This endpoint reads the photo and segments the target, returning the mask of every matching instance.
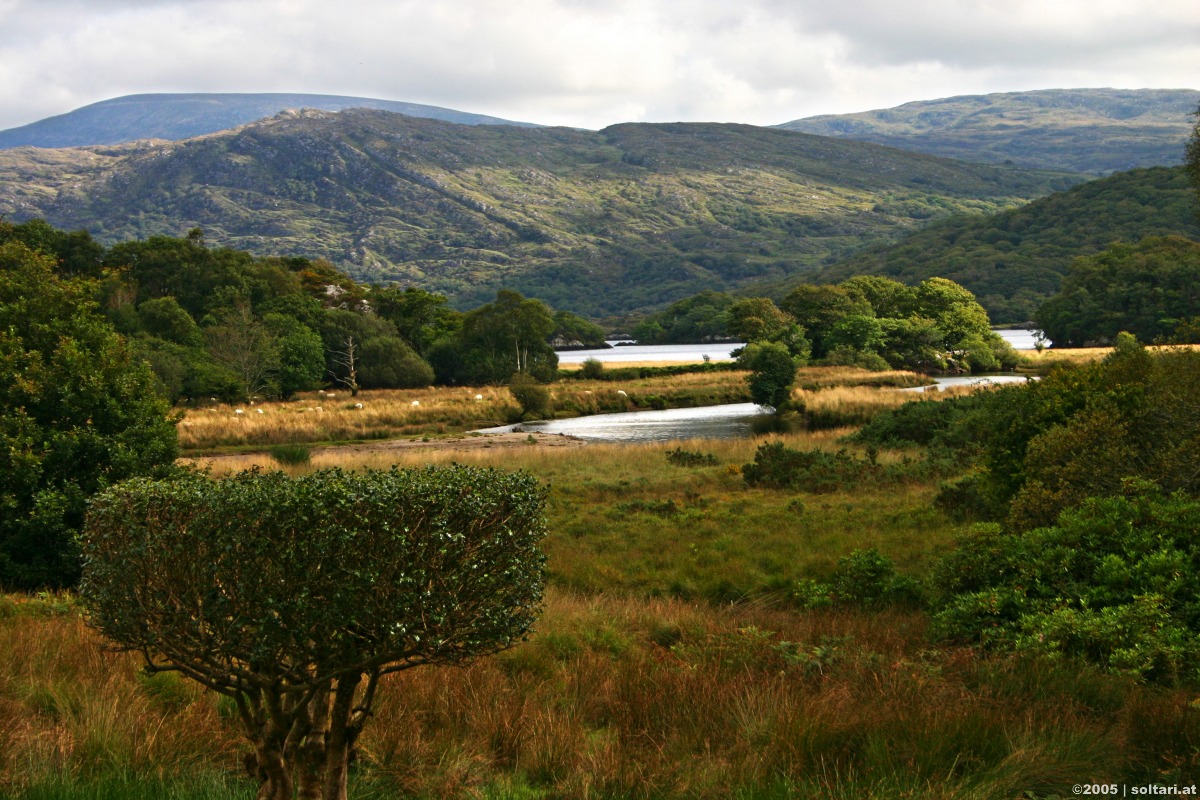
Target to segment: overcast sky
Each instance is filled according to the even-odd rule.
[[[352,95],[431,104],[525,121],[593,128],[626,121],[712,121],[774,124],[817,114],[859,111],[954,95],[1050,88],[1200,88],[1200,0],[586,0],[0,0],[0,130],[122,95],[151,92],[304,92]]]

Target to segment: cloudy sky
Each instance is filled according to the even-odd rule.
[[[1200,88],[1200,2],[1193,0],[607,0],[0,0],[0,130],[117,96],[149,92],[314,92],[426,103],[527,121],[595,128],[622,121],[722,121],[775,124],[806,116],[866,110],[952,95],[1051,88]]]

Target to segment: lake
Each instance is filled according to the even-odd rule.
[[[579,364],[592,357],[605,363],[630,362],[657,362],[698,363],[704,361],[704,356],[708,356],[711,361],[733,361],[731,351],[744,346],[744,342],[666,345],[647,345],[619,344],[616,340],[608,342],[614,347],[604,349],[558,351],[559,364]],[[1017,350],[1035,350],[1035,336],[1033,331],[1022,329],[999,329],[994,331],[1007,341]]]

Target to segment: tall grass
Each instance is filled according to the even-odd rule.
[[[824,798],[1004,798],[1066,794],[1078,782],[1177,783],[1193,780],[1199,724],[1186,691],[1153,690],[1066,664],[980,657],[970,650],[929,648],[922,613],[797,612],[759,603],[718,607],[675,599],[588,595],[551,589],[541,622],[530,640],[509,651],[462,668],[425,668],[391,676],[361,740],[354,797]],[[33,672],[6,661],[0,695],[5,713],[0,792],[17,798],[245,797],[231,722],[216,703],[188,687],[164,701],[161,692],[136,675],[134,658],[105,652],[71,613],[42,618],[21,613],[0,620],[6,651],[20,640],[18,661],[37,664]],[[48,712],[38,690],[74,680],[82,683],[72,715]],[[79,745],[100,738],[108,748]]]

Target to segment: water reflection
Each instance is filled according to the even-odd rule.
[[[521,423],[515,430],[552,434],[563,434],[591,440],[628,443],[656,442],[695,438],[728,439],[749,437],[752,432],[752,423],[755,418],[766,416],[760,407],[752,403],[742,403],[693,408],[658,410],[596,415],[575,418]],[[482,433],[511,432],[515,427],[510,425],[478,431]]]

